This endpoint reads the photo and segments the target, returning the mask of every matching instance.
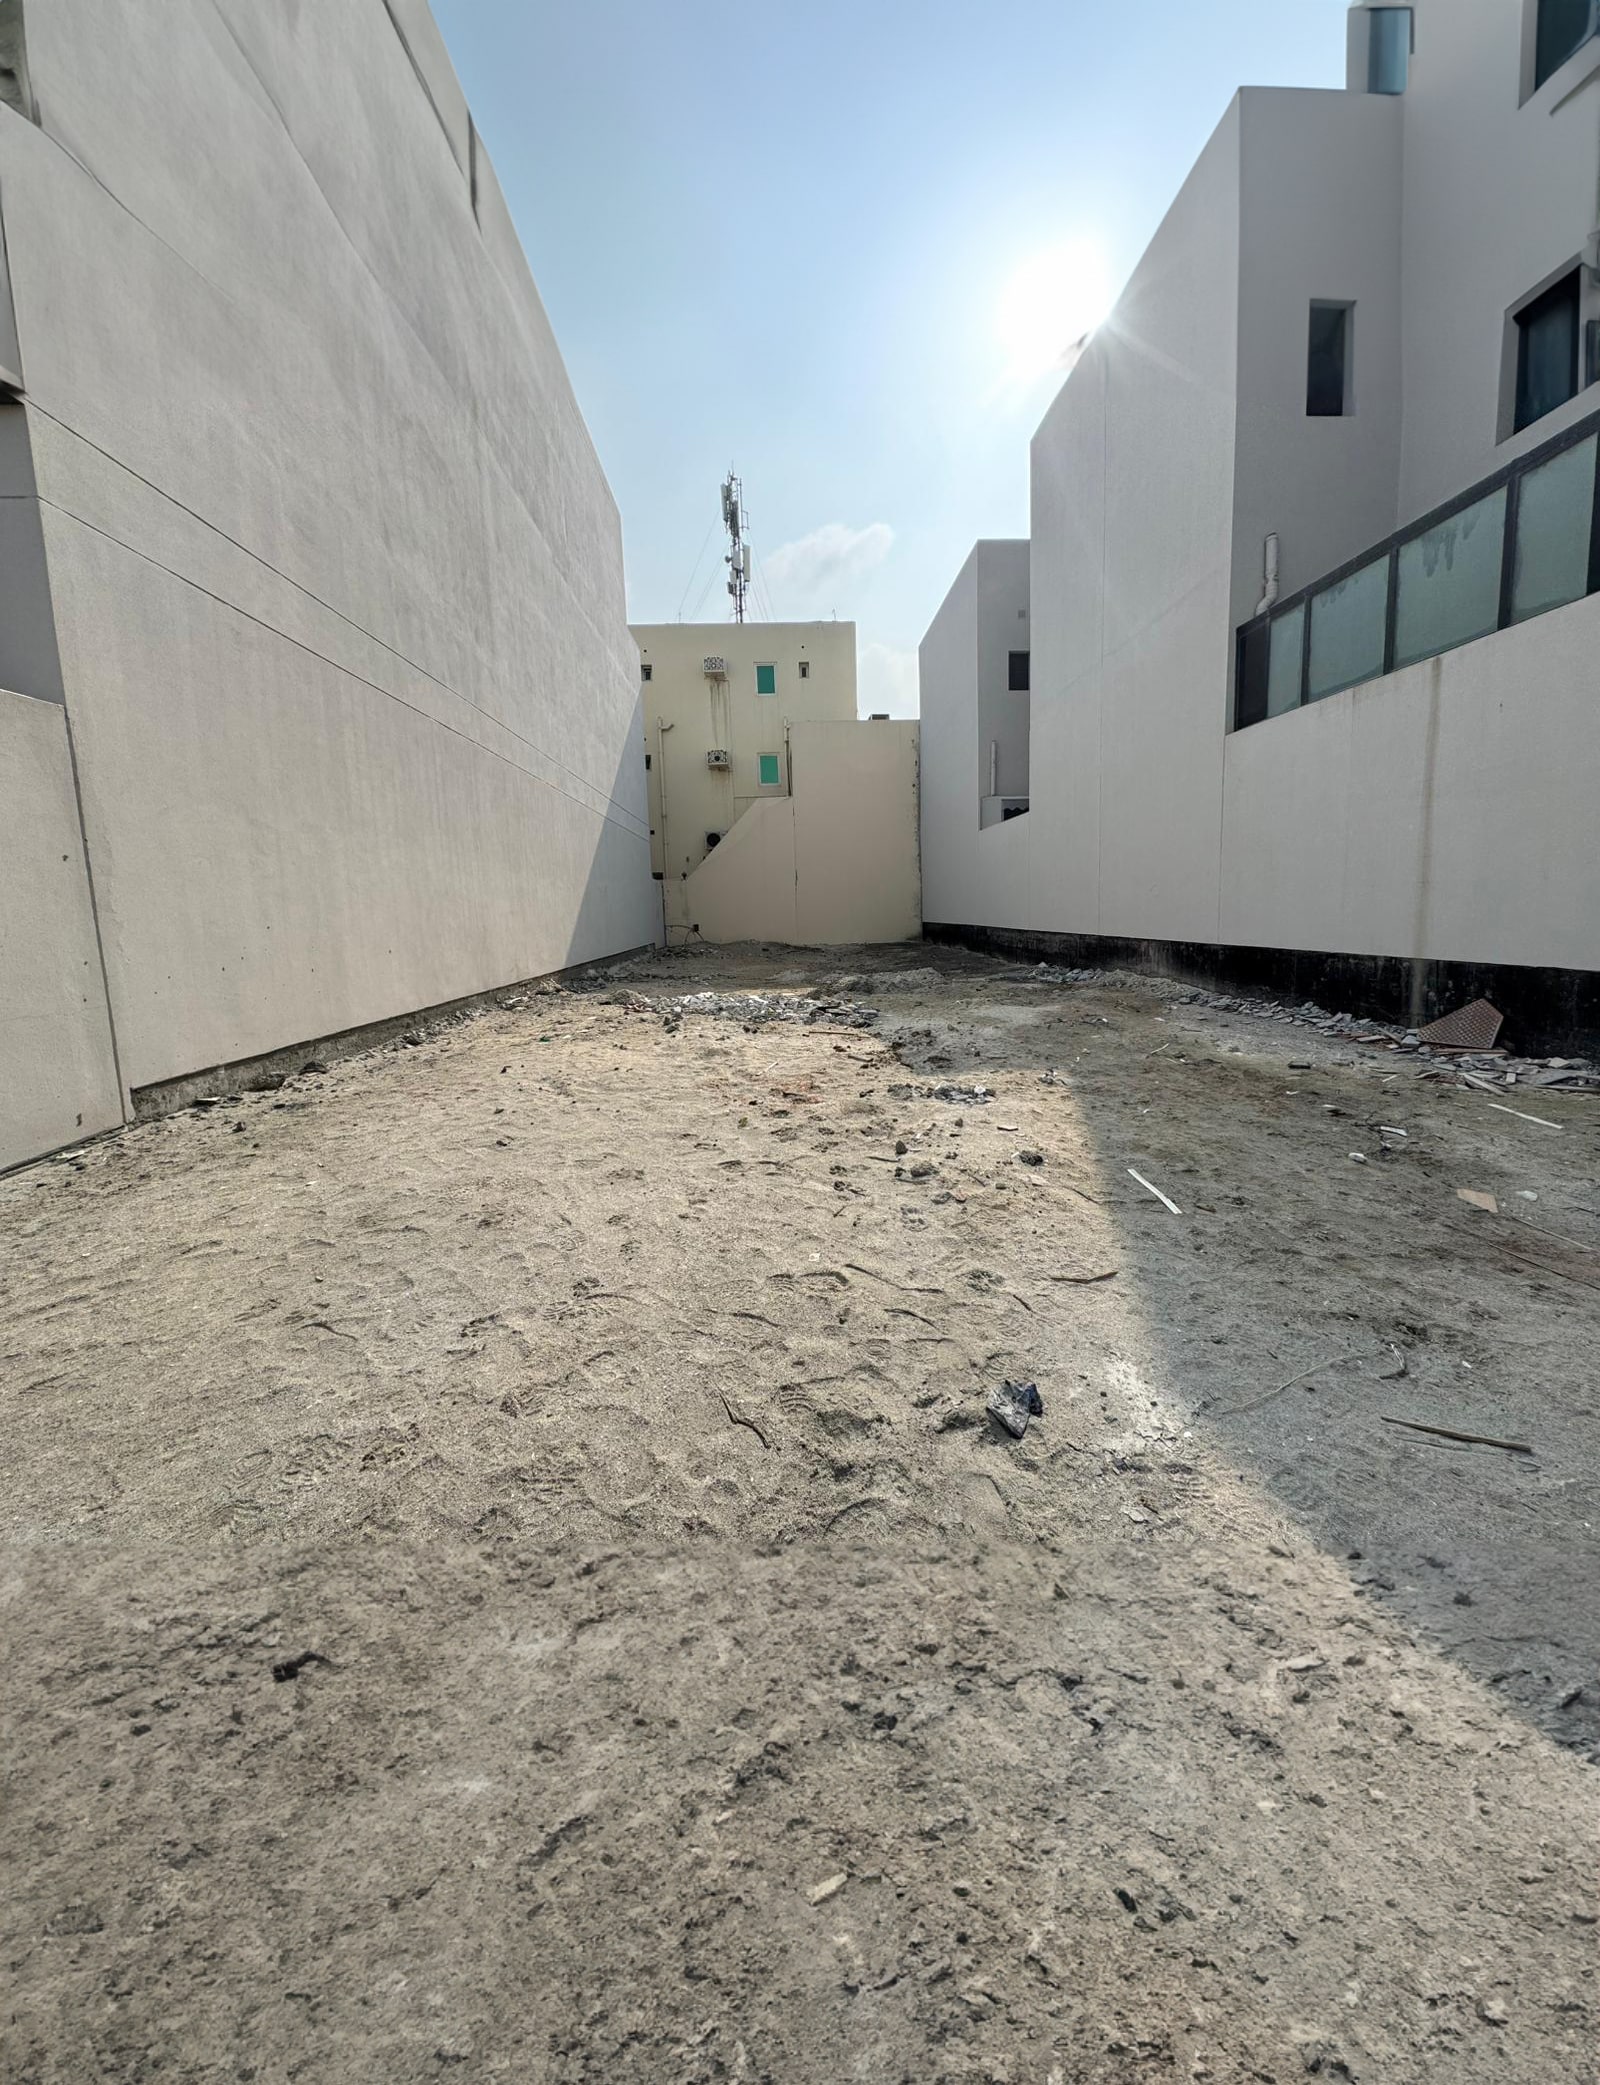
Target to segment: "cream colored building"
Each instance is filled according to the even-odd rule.
[[[917,791],[917,725],[857,718],[855,624],[832,622],[633,625],[639,649],[653,871],[660,887],[669,942],[763,940],[805,945],[850,945],[918,938],[921,926]]]

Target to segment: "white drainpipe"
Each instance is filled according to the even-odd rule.
[[[1255,611],[1258,616],[1264,614],[1277,602],[1280,592],[1280,540],[1277,533],[1270,533],[1265,537],[1264,560],[1264,571],[1265,585],[1263,597]]]

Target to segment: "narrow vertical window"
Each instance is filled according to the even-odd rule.
[[[776,694],[776,679],[777,669],[775,664],[756,664],[756,693],[762,696],[771,696]]]
[[[649,661],[641,664],[641,680],[645,683],[651,682],[653,678],[653,666]]]
[[[780,785],[780,756],[775,752],[758,754],[759,787],[776,787]]]
[[[1026,651],[1011,651],[1008,655],[1008,689],[1012,692],[1028,691],[1030,687],[1030,653]]]
[[[1369,10],[1369,51],[1368,92],[1382,95],[1403,95],[1408,87],[1409,62],[1414,46],[1414,15],[1411,7],[1380,7]]]
[[[1515,314],[1517,364],[1514,429],[1519,432],[1577,396],[1579,373],[1580,304],[1579,273],[1576,269]]]
[[[1353,307],[1347,303],[1313,302],[1310,309],[1306,412],[1310,417],[1343,417],[1350,410],[1350,359]]]
[[[798,666],[798,675],[801,680],[807,680],[810,676],[811,669],[809,660],[802,659]]]
[[[1600,11],[1595,0],[1538,0],[1534,85],[1537,90],[1588,40],[1600,30]]]

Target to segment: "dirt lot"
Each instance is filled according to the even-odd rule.
[[[662,959],[584,990],[547,990],[449,1031],[138,1129],[0,1182],[6,1784],[0,1839],[5,2078],[27,2085],[103,2080],[424,2080],[1083,2085],[1159,2080],[1600,2082],[1600,1545],[1593,1345],[1600,1258],[1600,1103],[1541,1094],[1534,1125],[1383,1056],[1135,987],[1059,986],[950,950],[850,959],[875,1025],[745,1021],[663,1006],[686,993],[805,992],[841,966],[792,952]],[[983,1416],[1001,1379],[1036,1381],[1046,1409],[1017,1443]],[[1520,1443],[1533,1453],[1457,1443],[1394,1420]]]

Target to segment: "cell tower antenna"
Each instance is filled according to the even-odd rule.
[[[724,557],[730,573],[727,589],[734,603],[734,620],[741,625],[745,620],[746,597],[750,581],[751,553],[744,536],[745,517],[741,481],[731,469],[721,488],[723,521],[730,543],[730,552]]]

